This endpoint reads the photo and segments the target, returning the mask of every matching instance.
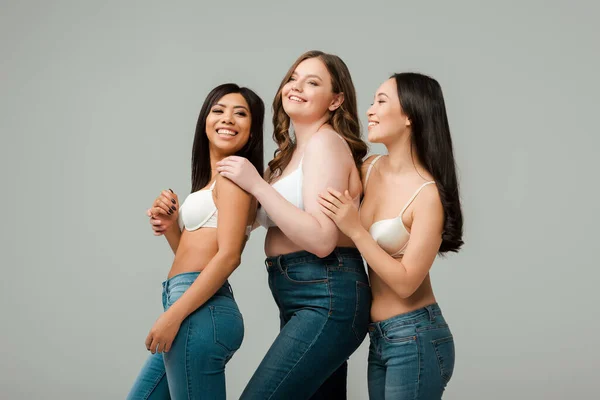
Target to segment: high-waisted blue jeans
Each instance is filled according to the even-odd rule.
[[[131,400],[195,399],[222,400],[226,399],[225,388],[225,365],[241,345],[244,333],[242,316],[234,299],[230,285],[227,281],[211,299],[187,317],[182,323],[169,352],[162,354],[157,353],[150,356],[142,369],[127,398]],[[165,311],[189,288],[199,274],[198,272],[178,274],[163,283],[162,301]]]
[[[452,334],[437,303],[423,308],[378,322],[369,325],[370,342],[368,373],[369,399],[374,400],[440,400],[443,392],[453,373],[455,358],[454,342]]]
[[[337,248],[328,256],[323,259],[305,251],[296,252],[266,259],[270,288],[280,312],[281,330],[242,394],[241,399],[263,400],[272,399],[293,400],[312,399],[346,399],[347,359],[359,346],[366,336],[369,319],[371,295],[367,276],[361,255],[356,248]]]

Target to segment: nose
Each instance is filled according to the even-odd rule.
[[[294,81],[293,82],[292,87],[292,91],[301,92],[302,92],[302,86],[298,80]]]
[[[369,117],[375,114],[373,109],[374,105],[373,104],[368,108],[366,113],[368,117]]]
[[[224,112],[221,119],[222,122],[228,124],[233,124],[234,122],[232,117],[232,113],[228,112]]]

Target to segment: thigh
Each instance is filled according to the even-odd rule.
[[[315,394],[309,399],[314,400],[329,400],[333,399],[340,400],[345,400],[347,397],[347,375],[348,363],[344,362],[338,369],[331,374],[319,388]]]
[[[345,361],[347,357],[341,357],[335,353],[336,342],[331,340],[332,332],[335,328],[327,315],[313,309],[303,309],[295,314],[286,324],[267,353],[242,394],[241,399],[307,399],[316,392],[329,376],[333,374]]]
[[[157,353],[149,356],[135,382],[130,392],[127,397],[127,400],[170,400],[169,389],[165,372],[165,368],[162,354]]]
[[[219,400],[225,398],[225,365],[241,345],[243,338],[243,318],[232,299],[231,302],[220,299],[210,301],[190,315],[182,324],[173,344],[171,351],[165,354],[165,364],[171,396],[175,399],[184,398]]]
[[[382,358],[385,365],[385,398],[402,400],[407,399],[416,399],[419,387],[420,363],[419,347],[416,336],[393,338],[383,338],[384,342],[382,346]]]

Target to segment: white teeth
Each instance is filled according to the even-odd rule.
[[[368,126],[374,126],[379,124],[376,122],[370,122],[369,121]]]
[[[225,129],[218,129],[217,132],[219,134],[225,134],[230,136],[234,136],[238,133],[236,132],[231,130]]]
[[[304,101],[300,98],[296,96],[290,96],[289,99],[293,101],[299,102],[303,102]]]

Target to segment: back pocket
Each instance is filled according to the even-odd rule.
[[[433,339],[432,343],[434,347],[439,366],[440,372],[444,385],[446,385],[449,381],[452,376],[454,367],[455,359],[455,350],[453,336],[443,338],[434,340]]]
[[[238,350],[242,344],[244,333],[244,327],[242,315],[237,309],[228,307],[216,306],[210,306],[211,315],[214,328],[214,337],[215,343],[221,346],[230,353],[228,359],[232,356],[234,352]]]

